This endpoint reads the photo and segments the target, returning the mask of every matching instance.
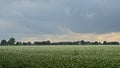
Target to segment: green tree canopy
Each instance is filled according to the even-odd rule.
[[[8,41],[8,45],[14,45],[15,43],[15,38],[10,38]]]
[[[1,45],[6,45],[7,43],[7,41],[6,40],[2,40],[1,43]]]

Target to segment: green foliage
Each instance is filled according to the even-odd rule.
[[[7,41],[6,40],[2,40],[1,43],[1,45],[7,45]]]
[[[10,38],[8,41],[8,45],[14,45],[15,43],[15,38]]]
[[[119,68],[120,64],[120,46],[1,46],[0,49],[0,68]]]
[[[82,41],[77,41],[71,42],[73,41],[66,42],[68,41],[58,42],[52,42],[48,40],[46,41],[34,41],[32,44],[29,40],[29,42],[24,42],[18,41],[16,42],[15,38],[10,38],[8,41],[4,40],[1,41],[1,45],[120,45],[120,43],[117,41],[113,41],[109,42],[105,41],[103,43],[101,42],[96,41],[94,42],[87,41],[81,40]]]

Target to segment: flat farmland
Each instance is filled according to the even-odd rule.
[[[56,45],[57,46],[0,46],[0,68],[119,68],[120,66],[120,46],[108,45],[106,46],[102,45],[90,46],[92,45],[83,46],[71,45],[73,46],[68,45],[62,46],[64,45],[60,46]]]

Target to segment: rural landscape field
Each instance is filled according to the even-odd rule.
[[[0,0],[0,68],[120,68],[120,0]]]
[[[120,46],[115,45],[117,46],[101,45],[96,45],[92,46],[92,45],[87,46],[81,45],[82,46],[75,45],[69,46],[71,45],[61,46],[63,45],[59,46],[58,45],[56,46],[0,46],[0,68],[119,68],[120,66],[120,62],[119,64],[120,58]]]

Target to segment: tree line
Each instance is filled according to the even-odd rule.
[[[2,40],[1,41],[0,45],[120,45],[120,43],[117,41],[108,42],[106,41],[102,42],[94,41],[96,42],[84,41],[84,40],[72,42],[71,41],[69,42],[50,42],[49,40],[45,41],[35,41],[32,43],[30,42],[26,42],[16,41],[15,38],[10,38],[8,41],[4,39]]]

